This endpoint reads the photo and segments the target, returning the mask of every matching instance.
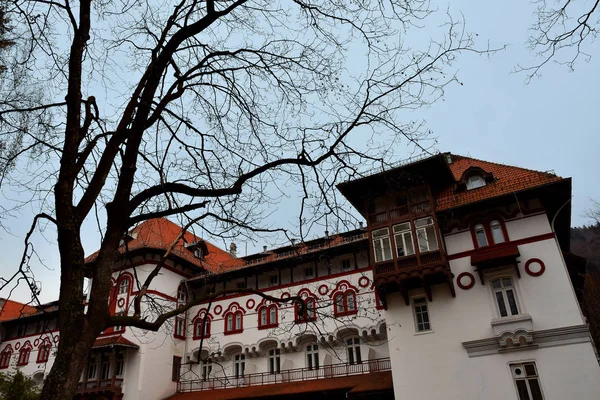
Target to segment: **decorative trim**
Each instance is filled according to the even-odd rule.
[[[456,280],[459,287],[464,290],[467,290],[473,287],[475,283],[475,279],[474,275],[468,272],[464,272],[460,274],[459,274]],[[467,278],[470,279],[469,283],[463,283],[463,278]]]
[[[529,350],[532,349],[590,342],[590,335],[588,325],[577,325],[538,331],[527,331],[519,329],[514,332],[505,332],[499,337],[488,338],[470,341],[462,342],[463,346],[467,352],[468,357],[475,357],[496,354],[511,351]],[[503,347],[502,342],[506,345],[507,339],[513,339],[513,337],[525,336],[525,344],[520,344],[513,341],[513,346],[509,347]]]
[[[281,294],[280,297],[282,300],[285,299],[289,298],[290,297],[290,293],[289,292],[285,292]]]
[[[545,265],[543,261],[537,258],[532,258],[527,261],[524,268],[527,274],[533,277],[537,277],[541,275],[545,272]],[[532,263],[538,263],[540,267],[539,271],[536,272],[532,271],[530,267]]]
[[[132,268],[135,268],[139,266],[146,265],[157,265],[161,262],[159,260],[149,259],[146,259],[132,263],[127,263],[124,265],[114,268],[112,272],[117,272]],[[182,276],[186,278],[191,278],[193,275],[184,272],[165,263],[161,266],[161,270],[162,269],[168,270]],[[201,269],[201,267],[195,266],[196,268]],[[174,263],[177,265],[182,265],[179,263]],[[186,259],[185,261],[189,263]]]
[[[40,346],[39,345],[40,339],[38,338],[36,339],[35,339],[34,343],[34,347]]]
[[[318,290],[319,294],[323,296],[327,294],[329,290],[328,286],[324,284],[320,286],[319,286]]]
[[[120,298],[119,300],[118,298],[117,305],[119,307],[123,307],[125,304],[125,300],[124,298]]]
[[[246,303],[246,308],[252,310],[254,308],[255,304],[255,300],[251,298],[252,299],[248,299]]]
[[[53,340],[55,344],[59,342],[59,336],[57,335],[55,335],[53,339]]]
[[[493,249],[498,249],[511,246],[528,244],[540,241],[551,239],[555,238],[555,234],[553,232],[531,237],[508,242],[502,243],[497,245],[484,247],[453,254],[447,256],[447,260],[454,260],[480,253],[489,251]]]
[[[368,277],[364,276],[363,276],[359,279],[358,284],[361,288],[365,288],[370,285],[370,280]]]
[[[19,350],[21,346],[21,344],[22,343],[19,342],[15,343],[14,348],[15,350]]]
[[[220,305],[216,305],[214,309],[214,313],[217,315],[220,315],[222,311],[222,306]]]

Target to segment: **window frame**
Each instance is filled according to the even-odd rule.
[[[413,317],[415,328],[415,334],[431,333],[433,331],[430,314],[429,310],[428,303],[426,296],[416,296],[411,299],[411,303],[412,307]],[[425,315],[428,321],[419,322],[419,315]],[[417,310],[418,307],[425,307],[424,311]],[[423,325],[423,329],[419,328],[421,323]]]
[[[477,173],[471,173],[465,180],[465,186],[467,191],[473,190],[479,188],[487,186],[487,183],[485,179],[481,174]],[[478,178],[476,182],[472,179],[477,178]],[[472,185],[476,184],[476,186]]]
[[[23,346],[19,351],[19,355],[16,366],[24,366],[28,364],[30,359],[31,351],[31,347],[29,346]]]
[[[510,240],[504,219],[500,216],[496,214],[484,219],[478,219],[472,222],[470,228],[473,244],[475,249],[486,248],[493,246],[507,244]],[[499,231],[503,237],[503,241],[497,243],[494,237],[494,232],[492,228],[492,223],[494,227],[499,226]],[[486,244],[482,246],[479,242],[477,232],[481,226],[483,230],[483,238],[485,238]]]
[[[535,361],[522,361],[518,362],[509,364],[511,375],[515,388],[518,400],[529,400],[534,399],[530,383],[531,380],[536,380],[539,391],[539,395],[541,396],[541,400],[545,399],[544,391],[542,385],[538,368]],[[525,383],[525,388],[527,391],[527,398],[522,398],[520,393],[519,386],[518,382],[522,382],[521,381]],[[527,371],[527,366],[532,366],[534,369],[534,375],[529,375]],[[521,369],[524,373],[524,375],[518,377],[516,371],[517,369]]]
[[[239,333],[243,332],[243,312],[239,309],[235,311],[229,311],[224,314],[224,335],[230,335]],[[231,318],[231,328],[228,327],[229,318]]]
[[[210,376],[212,372],[212,359],[208,358],[208,359],[202,361],[202,381],[205,382],[210,379]]]
[[[304,315],[300,315],[299,310],[299,306],[296,302],[294,306],[295,318],[295,323],[307,323],[316,321],[317,317],[317,299],[313,295],[308,297],[301,300],[306,304],[306,311]],[[310,308],[310,303],[312,303],[314,307]]]
[[[492,239],[492,243],[495,245],[499,244],[504,243],[507,241],[507,237],[506,237],[504,224],[498,219],[494,219],[489,222],[490,234]],[[499,233],[502,237],[502,241],[497,241],[495,236],[494,234],[495,232],[499,232]]]
[[[351,260],[349,258],[341,260],[341,270],[342,272],[346,272],[350,271],[354,269]]]
[[[182,357],[173,355],[172,372],[171,382],[178,382],[180,381],[181,371],[182,361]]]
[[[421,254],[435,251],[439,251],[440,245],[437,235],[436,224],[433,217],[427,216],[428,217],[419,218],[414,220],[415,231],[416,237],[416,244],[418,248],[419,254]],[[433,236],[432,237],[435,242],[435,248],[432,248],[431,243],[429,239],[429,235],[427,231],[428,228],[431,228],[433,232]],[[427,249],[422,251],[421,247],[420,236],[421,234],[424,238],[427,245]],[[418,222],[425,220],[429,221],[424,225],[418,227]]]
[[[277,348],[272,349],[268,350],[268,355],[267,359],[268,359],[267,365],[268,373],[271,374],[277,374],[281,373],[281,350]]]
[[[199,316],[195,319],[194,324],[193,339],[196,340],[208,338],[211,336],[211,328],[212,318],[210,315],[204,314],[203,316]],[[203,327],[198,335],[199,330],[199,326]]]
[[[185,312],[181,314],[178,314],[175,318],[175,322],[173,334],[174,338],[179,339],[186,339],[187,329],[187,316]],[[177,291],[177,308],[186,305],[188,300],[188,295],[186,287],[182,284],[179,284]]]
[[[522,305],[519,301],[520,295],[517,290],[516,282],[513,275],[505,274],[499,274],[488,278],[491,295],[494,306],[494,311],[497,318],[508,318],[524,314]],[[514,303],[517,312],[514,315],[510,304],[509,297],[506,291],[508,290],[512,290]],[[503,304],[507,315],[502,316],[502,311],[496,293],[501,293],[504,304]],[[511,287],[504,287],[504,279],[510,279]],[[502,286],[498,288],[494,288],[494,282],[500,281]]]
[[[40,364],[41,363],[45,363],[48,361],[52,347],[50,343],[46,342],[43,342],[38,348],[38,355],[37,353],[36,363]]]
[[[320,367],[319,347],[318,343],[310,343],[305,346],[305,350],[306,358],[305,356],[306,364],[306,369],[310,370],[310,371],[314,370],[318,370]]]
[[[258,329],[267,329],[276,327],[279,325],[278,318],[278,308],[276,304],[271,304],[267,305],[263,305],[259,307],[257,311],[258,323]],[[263,324],[262,315],[263,311],[265,314],[265,320]]]
[[[362,364],[361,343],[359,337],[353,337],[345,340],[346,345],[347,349],[347,364],[352,365],[358,364]]]
[[[129,293],[129,289],[130,285],[129,281],[130,281],[128,276],[125,276],[120,280],[118,290],[118,295],[130,294]]]
[[[234,356],[234,375],[236,379],[244,378],[245,374],[245,363],[246,359],[245,354],[239,353]]]
[[[13,352],[10,348],[10,346],[7,346],[0,354],[0,369],[5,369],[9,367],[13,353]]]
[[[334,315],[336,317],[352,315],[357,314],[358,310],[356,299],[356,292],[352,289],[348,289],[344,291],[338,291],[333,294],[332,299],[333,297]],[[353,309],[350,309],[349,304],[350,304],[349,299],[350,298],[352,299]],[[337,297],[341,296],[341,307]]]
[[[416,254],[416,250],[415,241],[413,235],[413,221],[410,220],[399,223],[392,225],[392,232],[394,239],[394,250],[395,254],[398,259],[406,257],[414,256]],[[398,247],[399,237],[401,242],[404,253],[402,256],[398,252]],[[396,228],[402,225],[408,225],[408,228],[400,229],[399,227],[397,232]],[[407,243],[410,243],[410,247],[412,252],[410,254],[406,251],[408,248]],[[408,234],[409,240],[405,239]]]
[[[370,232],[371,240],[372,244],[373,258],[376,263],[386,262],[394,259],[390,231],[389,227],[384,227],[382,228],[375,229]],[[378,259],[375,242],[380,242],[380,246],[382,259]],[[385,250],[384,241],[387,241],[389,253],[389,258],[385,258]],[[385,234],[377,237],[375,237],[375,232],[385,231]]]

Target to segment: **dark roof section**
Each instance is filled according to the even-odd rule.
[[[138,345],[132,342],[120,335],[116,336],[97,338],[92,347],[95,349],[110,347],[125,347],[138,349],[139,347]]]

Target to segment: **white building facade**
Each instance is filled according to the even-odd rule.
[[[595,399],[600,396],[600,368],[571,283],[563,254],[568,251],[570,180],[554,175],[447,154],[441,154],[404,164],[393,169],[339,185],[339,189],[366,220],[366,227],[240,258],[186,232],[148,290],[142,305],[149,317],[212,293],[225,293],[193,307],[157,332],[146,332],[130,327],[109,329],[99,337],[81,379],[78,400],[100,395],[108,399],[173,399],[286,398],[461,399],[561,400],[566,398]],[[60,339],[55,307],[48,305],[46,311],[1,322],[0,373],[18,368],[42,382],[52,364],[53,350]],[[125,238],[129,254],[115,268],[111,313],[131,313],[138,286],[155,267],[160,256],[182,229],[164,218],[143,222]]]

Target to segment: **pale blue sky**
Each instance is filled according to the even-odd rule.
[[[436,149],[487,160],[539,170],[553,170],[560,176],[573,178],[573,226],[589,222],[583,215],[591,205],[590,199],[600,199],[600,188],[598,174],[600,170],[600,138],[597,95],[600,91],[600,50],[593,43],[587,47],[593,58],[589,63],[580,62],[573,73],[562,66],[549,65],[544,68],[542,77],[526,85],[524,75],[511,73],[517,63],[532,64],[536,61],[525,45],[529,27],[533,20],[533,6],[525,1],[486,2],[464,0],[451,2],[451,7],[464,13],[468,28],[493,47],[508,45],[507,49],[489,58],[470,55],[461,58],[457,63],[461,84],[448,87],[444,100],[428,108],[408,113],[406,118],[423,117],[438,139]],[[0,232],[0,249],[4,255],[0,265],[0,276],[7,276],[13,272],[21,254],[24,235],[32,217],[24,214],[21,219],[10,222],[11,234]],[[34,272],[43,285],[42,301],[57,299],[59,283],[57,250],[52,242],[37,240],[37,250],[44,258],[49,269],[39,266]],[[87,254],[96,250],[97,234],[90,229],[82,232]],[[273,216],[280,221],[286,221],[292,202],[283,202]],[[12,297],[27,302],[27,289],[20,287]],[[249,253],[260,250],[262,243],[248,243]],[[243,256],[246,245],[238,242],[238,250]],[[400,158],[408,152],[398,149]],[[5,297],[9,294],[3,291],[0,296]]]

